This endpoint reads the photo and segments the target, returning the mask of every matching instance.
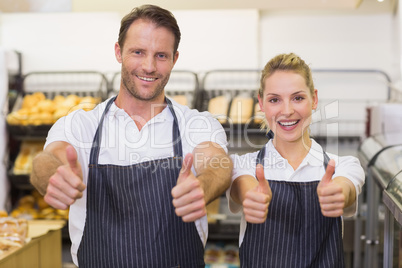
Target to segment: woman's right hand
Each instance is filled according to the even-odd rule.
[[[245,217],[246,221],[252,223],[261,223],[265,222],[268,213],[268,209],[270,202],[272,198],[272,194],[271,189],[267,180],[265,179],[263,166],[260,163],[256,168],[256,174],[258,182],[258,185],[254,188],[248,191],[247,192],[244,199],[242,204],[243,206],[243,210]]]

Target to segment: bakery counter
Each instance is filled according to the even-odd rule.
[[[65,221],[61,220],[35,220],[28,222],[28,236],[26,244],[21,247],[11,247],[7,250],[0,251],[0,268],[62,268],[62,249],[61,230],[65,224]]]

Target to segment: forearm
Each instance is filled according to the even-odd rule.
[[[237,203],[238,204],[242,205],[245,198],[246,194],[249,190],[253,189],[258,185],[258,181],[253,177],[249,175],[244,175],[235,179],[232,186],[230,194],[233,201]]]
[[[348,179],[344,177],[337,177],[333,179],[333,182],[336,183],[342,187],[342,191],[345,197],[344,206],[344,208],[346,208],[352,205],[356,200],[356,190],[354,185],[353,182]]]
[[[49,179],[56,171],[59,166],[63,165],[63,163],[51,153],[44,151],[39,154],[33,159],[33,166],[31,174],[30,179],[31,184],[43,195],[45,194]]]
[[[204,159],[204,165],[198,165],[197,178],[201,183],[204,193],[204,199],[207,205],[208,204],[223,194],[227,189],[230,185],[231,179],[231,173],[233,166],[231,159],[226,155],[217,155],[213,157],[208,159]]]

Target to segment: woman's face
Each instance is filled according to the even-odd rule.
[[[265,87],[263,93],[263,97],[258,96],[260,108],[264,113],[270,129],[274,132],[276,142],[294,142],[301,141],[305,133],[308,139],[308,127],[311,121],[312,110],[316,109],[318,100],[317,95],[317,89],[312,96],[310,90],[307,86],[304,77],[295,72],[289,71],[276,71],[265,80]]]

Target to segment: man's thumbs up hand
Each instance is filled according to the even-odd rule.
[[[83,182],[82,173],[81,167],[78,161],[77,154],[74,148],[70,144],[65,148],[66,152],[67,164],[59,166],[54,174],[50,177],[46,192],[44,199],[48,204],[57,209],[66,209],[76,201],[74,200],[81,198],[86,187]]]
[[[272,198],[272,194],[271,189],[268,182],[265,178],[263,166],[259,164],[256,168],[256,173],[258,184],[254,189],[250,190],[246,193],[245,198],[243,201],[243,209],[245,216],[246,221],[252,223],[263,223],[266,219],[268,212],[268,207],[270,202]]]
[[[195,176],[191,170],[193,163],[193,155],[190,153],[185,156],[185,157],[177,182],[176,186],[172,189],[171,193],[173,198],[172,202],[175,208],[176,215],[183,218],[181,219],[185,222],[192,222],[206,215],[206,204],[204,198],[204,192],[200,182]]]

